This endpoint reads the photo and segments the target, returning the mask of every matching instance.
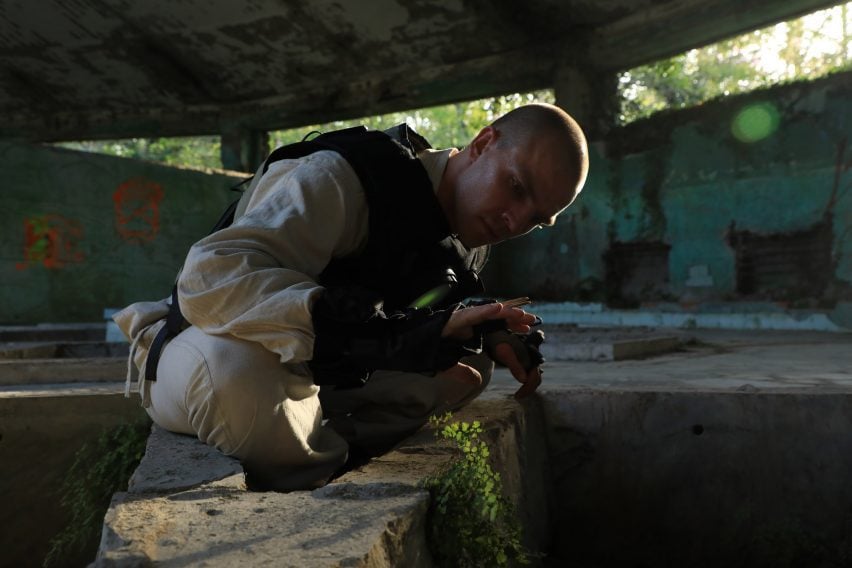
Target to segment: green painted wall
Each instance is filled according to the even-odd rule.
[[[122,307],[134,301],[158,299],[167,296],[190,243],[206,234],[235,194],[227,190],[238,180],[222,175],[172,168],[150,163],[33,145],[0,142],[0,169],[3,173],[3,205],[0,209],[0,279],[0,325],[51,322],[102,321],[103,308]]]
[[[658,116],[616,130],[591,145],[591,174],[582,195],[553,227],[496,247],[485,278],[493,295],[529,294],[540,300],[602,300],[606,269],[603,255],[614,242],[659,241],[670,245],[668,289],[673,299],[684,299],[691,290],[686,284],[690,267],[706,264],[713,279],[712,299],[736,299],[735,254],[725,239],[730,226],[763,234],[790,232],[807,228],[822,219],[836,189],[832,210],[834,277],[842,286],[852,284],[852,156],[852,140],[840,156],[839,150],[852,131],[852,74],[847,73],[808,83],[792,84]],[[165,297],[190,243],[205,234],[234,195],[228,190],[235,178],[41,146],[0,142],[0,167],[4,173],[3,206],[0,210],[0,278],[0,324],[51,322],[100,321],[104,307],[121,307],[133,301]],[[731,121],[744,106],[757,102],[771,102],[781,118],[776,133],[756,143],[741,143],[731,133]]]
[[[560,217],[554,229],[540,231],[494,248],[493,263],[485,277],[493,294],[530,294],[542,300],[583,300],[600,299],[605,270],[603,255],[613,242],[660,241],[671,246],[669,254],[669,289],[674,299],[682,298],[690,292],[686,284],[690,266],[707,265],[713,280],[711,299],[736,299],[735,254],[725,238],[730,226],[762,234],[792,232],[810,227],[822,219],[832,199],[834,278],[842,290],[852,279],[852,139],[852,72],[806,83],[791,84],[661,115],[613,131],[605,140],[592,142],[591,173],[585,189],[574,205]],[[778,129],[764,140],[742,143],[731,133],[732,120],[745,106],[768,101],[778,111]]]

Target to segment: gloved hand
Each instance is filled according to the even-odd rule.
[[[461,357],[481,352],[481,341],[473,344],[466,338],[444,333],[450,321],[457,321],[456,308],[446,310],[412,309],[386,314],[376,307],[377,300],[371,291],[355,287],[341,288],[326,288],[313,304],[312,313],[315,338],[313,357],[308,363],[316,385],[332,384],[341,387],[359,386],[365,383],[374,370],[379,369],[424,373],[434,373],[455,365]]]
[[[484,346],[489,356],[493,355],[497,346],[503,342],[509,345],[523,370],[527,372],[543,364],[545,360],[541,354],[539,348],[546,338],[542,330],[537,330],[527,334],[512,333],[507,330],[498,330],[486,334],[484,338]]]
[[[486,334],[484,341],[486,351],[494,361],[507,367],[513,375],[522,385],[514,395],[516,399],[521,399],[533,393],[540,385],[543,371],[541,367],[545,360],[538,349],[545,339],[544,333],[539,329],[528,334],[511,333],[505,330],[498,330]]]
[[[476,328],[476,332],[483,337],[483,347],[490,358],[499,364],[508,368],[512,374],[522,385],[515,395],[516,399],[524,398],[536,390],[540,384],[542,371],[541,366],[545,361],[539,350],[539,346],[543,343],[545,336],[541,330],[529,331],[531,327],[542,324],[541,318],[526,313],[527,317],[533,316],[525,330],[509,329],[504,320],[485,321]],[[478,306],[494,303],[493,298],[479,301],[474,301],[467,304]],[[525,300],[529,303],[527,298],[519,298],[519,300]]]

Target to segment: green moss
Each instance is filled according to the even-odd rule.
[[[95,442],[85,444],[77,453],[73,464],[67,474],[61,490],[61,505],[69,511],[70,522],[51,542],[50,548],[43,564],[45,568],[64,565],[69,557],[78,557],[88,551],[93,557],[99,543],[104,517],[114,493],[126,489],[130,477],[144,454],[148,435],[150,431],[150,421],[146,420],[123,424],[102,432]]]
[[[432,495],[432,504],[428,529],[429,548],[438,566],[471,567],[507,566],[511,561],[522,564],[529,564],[529,554],[521,544],[521,528],[511,503],[503,495],[500,474],[493,471],[489,463],[490,452],[486,443],[479,438],[483,428],[478,421],[449,423],[450,413],[441,418],[434,417],[429,421],[437,428],[436,436],[453,444],[461,455],[438,474],[426,480],[425,485]]]

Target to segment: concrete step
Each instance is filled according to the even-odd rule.
[[[106,382],[122,382],[126,374],[127,361],[125,357],[96,357],[92,358],[9,359],[0,361],[0,386],[67,383]]]
[[[691,340],[691,336],[676,332],[661,332],[646,328],[627,329],[623,328],[583,328],[567,325],[542,326],[547,340],[541,345],[541,352],[547,361],[615,361],[648,357],[677,350],[684,342]]]
[[[581,304],[569,302],[547,303],[535,303],[529,310],[538,315],[548,324],[572,324],[591,327],[613,327],[617,326],[697,329],[772,330],[849,332],[852,327],[852,307],[847,303],[841,303],[833,310],[791,310],[761,305],[755,306],[722,305],[714,304],[686,309],[674,306],[633,310],[608,308],[600,304]]]
[[[74,342],[15,342],[0,344],[0,359],[38,359],[71,358],[121,357],[128,356],[130,346],[126,343],[119,343],[100,341],[76,341]]]
[[[104,341],[106,334],[106,323],[50,323],[22,326],[0,326],[0,342],[34,342],[57,341]]]

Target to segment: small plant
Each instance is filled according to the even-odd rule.
[[[68,557],[77,557],[91,550],[93,556],[100,538],[104,516],[109,506],[113,493],[126,489],[130,477],[144,454],[151,421],[146,419],[133,423],[125,423],[102,432],[94,444],[85,443],[76,454],[74,462],[67,474],[61,488],[61,504],[71,515],[65,528],[52,539],[50,548],[43,562],[44,568],[65,565]]]
[[[477,567],[507,566],[510,559],[521,564],[529,564],[528,554],[521,542],[521,529],[512,505],[503,495],[500,474],[493,471],[489,463],[490,452],[486,443],[479,438],[483,430],[479,421],[449,423],[451,415],[447,413],[443,418],[433,417],[429,421],[436,429],[436,437],[453,443],[461,452],[461,456],[436,475],[426,479],[425,486],[432,494],[432,505],[428,533],[430,549],[436,562],[442,566]]]

